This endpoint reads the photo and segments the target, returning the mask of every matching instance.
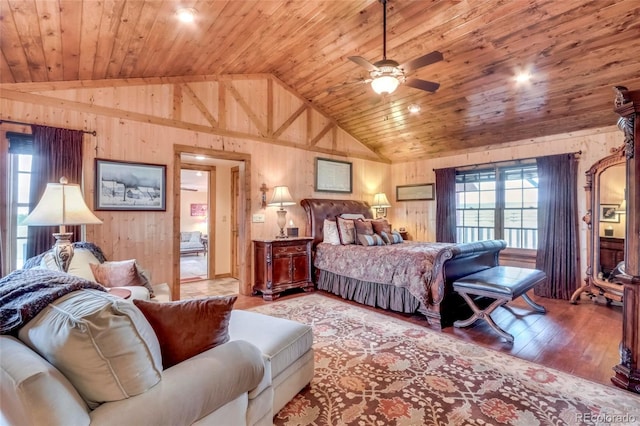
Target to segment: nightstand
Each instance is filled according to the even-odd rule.
[[[299,238],[253,240],[254,250],[254,279],[253,294],[261,293],[264,300],[270,301],[279,297],[281,292],[294,288],[301,288],[307,291],[313,291],[314,287],[311,277],[311,246],[312,238],[306,237]]]

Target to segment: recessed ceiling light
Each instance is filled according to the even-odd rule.
[[[420,105],[414,104],[410,104],[408,107],[409,112],[415,114],[420,112],[421,110],[421,109]]]
[[[196,176],[201,177],[203,175],[201,171],[197,171]]]
[[[200,155],[196,155],[195,159],[196,158],[198,160],[204,160],[205,158],[205,156]]]
[[[189,23],[194,22],[197,13],[196,9],[192,8],[181,8],[176,11],[176,15],[178,19],[182,22]]]
[[[525,71],[526,72],[520,72],[520,73],[516,75],[515,79],[517,83],[526,83],[530,81],[531,79],[531,75],[530,73]]]

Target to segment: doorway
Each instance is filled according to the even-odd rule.
[[[246,154],[233,153],[208,149],[176,145],[174,149],[175,155],[175,188],[184,187],[180,177],[183,168],[196,169],[206,167],[215,169],[215,184],[210,184],[209,197],[208,232],[207,236],[209,272],[208,280],[237,278],[240,294],[250,294],[251,267],[250,210],[249,190],[250,174],[250,156]],[[174,261],[175,269],[172,292],[172,299],[177,300],[180,296],[180,262]],[[182,216],[186,211],[184,206],[174,212],[174,231],[176,246],[179,246],[179,228]],[[183,191],[174,191],[175,205],[182,205]],[[179,256],[178,248],[173,256]]]

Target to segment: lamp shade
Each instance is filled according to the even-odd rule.
[[[23,222],[23,224],[33,226],[81,225],[84,224],[100,224],[103,222],[93,214],[84,201],[82,193],[78,184],[67,184],[65,178],[61,178],[61,183],[48,183],[44,193],[42,197],[34,209]]]
[[[287,186],[275,186],[273,196],[268,206],[277,206],[281,207],[286,206],[295,205],[295,202],[294,202]]]
[[[386,194],[384,193],[378,193],[374,195],[374,197],[372,207],[375,208],[386,208],[391,207],[391,205],[387,198]]]
[[[394,92],[397,88],[401,82],[395,76],[387,75],[383,75],[373,79],[371,83],[372,88],[377,94],[381,94],[385,93],[390,94]]]

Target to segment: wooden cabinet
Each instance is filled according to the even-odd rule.
[[[294,288],[301,288],[307,291],[313,290],[313,283],[311,277],[311,246],[312,238],[297,238],[258,240],[253,240],[254,250],[254,279],[253,294],[261,293],[264,300],[270,301],[276,299],[283,291]]]
[[[624,239],[620,238],[604,237],[600,237],[600,259],[601,271],[606,278],[617,265],[624,260]]]

